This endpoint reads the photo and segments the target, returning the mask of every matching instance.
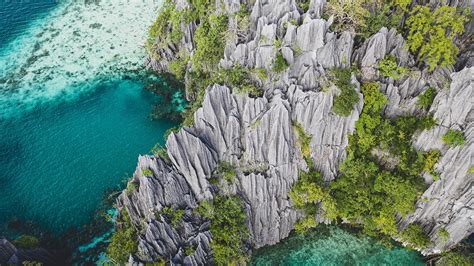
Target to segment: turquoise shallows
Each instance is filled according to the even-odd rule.
[[[75,101],[41,106],[31,113],[0,121],[0,224],[4,224],[14,216],[24,220],[31,220],[47,229],[60,233],[70,226],[78,226],[88,222],[93,212],[98,206],[106,189],[118,187],[125,176],[133,174],[137,161],[138,154],[147,154],[156,142],[164,142],[163,135],[166,130],[175,125],[166,121],[152,121],[147,117],[156,98],[150,93],[143,90],[143,85],[137,80],[119,80],[97,85],[96,92],[79,98]]]
[[[254,254],[251,264],[260,266],[273,265],[322,265],[326,266],[353,265],[409,265],[411,266],[424,265],[420,254],[415,251],[397,247],[392,249],[388,249],[369,237],[356,235],[336,226],[319,226],[316,230],[312,231],[305,236],[293,235],[276,245],[257,250]]]

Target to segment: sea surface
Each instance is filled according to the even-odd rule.
[[[150,80],[149,74],[143,71],[144,50],[142,46],[146,37],[146,30],[156,16],[162,1],[142,0],[61,1],[45,0],[29,1],[3,1],[0,7],[0,234],[12,237],[21,233],[21,229],[11,229],[12,220],[60,235],[72,227],[83,227],[90,223],[104,196],[109,190],[123,187],[123,180],[133,174],[139,154],[147,154],[156,143],[164,143],[163,132],[176,125],[172,121],[160,120],[150,121],[149,114],[158,98],[143,88]],[[359,236],[336,227],[329,227],[323,230],[317,230],[305,237],[293,236],[277,245],[258,250],[252,260],[254,265],[421,265],[421,258],[418,253],[401,248],[389,249],[364,236]],[[108,239],[111,232],[109,228],[77,249],[83,253]]]
[[[152,22],[160,5],[160,1],[97,1],[101,4],[88,3],[93,1],[61,1],[41,0],[37,1],[4,1],[0,6],[0,97],[0,235],[9,235],[8,222],[15,221],[32,225],[59,235],[71,227],[79,227],[87,224],[109,188],[117,189],[123,186],[122,181],[133,174],[139,154],[148,154],[155,144],[164,142],[164,132],[176,124],[165,120],[151,121],[149,115],[153,105],[158,101],[157,97],[142,88],[150,81],[148,74],[141,69],[144,60],[143,41],[146,37],[147,26]]]
[[[349,230],[334,226],[330,226],[320,225],[314,230],[304,236],[295,234],[276,245],[262,248],[255,252],[250,265],[264,266],[279,265],[296,265],[300,266],[313,265],[335,266],[346,265],[388,265],[399,266],[403,265],[418,266],[424,265],[421,255],[415,251],[396,246],[389,248],[366,236],[354,233]]]

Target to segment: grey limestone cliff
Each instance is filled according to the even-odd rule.
[[[229,37],[219,65],[226,69],[238,64],[250,68],[264,68],[270,75],[260,84],[264,91],[264,97],[254,98],[235,92],[231,87],[215,84],[207,89],[202,106],[194,115],[194,126],[182,128],[168,137],[166,144],[169,161],[153,156],[141,156],[132,180],[137,186],[137,190],[122,193],[118,200],[118,208],[126,208],[135,226],[140,229],[138,260],[149,261],[164,258],[186,264],[205,264],[212,256],[210,245],[212,237],[207,223],[192,212],[200,200],[212,199],[214,188],[209,179],[220,163],[227,162],[236,167],[237,181],[227,187],[227,191],[240,195],[245,205],[251,237],[248,244],[254,248],[275,244],[288,235],[301,215],[292,205],[288,195],[293,183],[298,179],[298,170],[308,168],[302,157],[294,124],[298,123],[311,138],[311,160],[327,182],[337,178],[339,164],[344,160],[349,135],[353,132],[363,106],[362,93],[350,116],[344,117],[334,114],[331,109],[338,90],[334,85],[328,86],[328,71],[333,68],[359,64],[363,81],[378,80],[389,101],[384,113],[391,118],[403,114],[421,114],[425,112],[416,106],[417,96],[430,86],[439,91],[430,110],[440,125],[417,136],[414,145],[421,150],[440,149],[443,155],[436,167],[440,174],[439,181],[434,181],[426,174],[428,187],[413,214],[399,221],[402,229],[410,222],[420,222],[435,244],[424,251],[429,255],[451,247],[473,232],[474,224],[473,175],[471,171],[474,132],[473,87],[474,68],[467,68],[451,74],[452,70],[446,69],[432,73],[414,68],[414,58],[406,51],[404,38],[393,29],[383,28],[355,49],[353,32],[334,33],[329,31],[333,18],[322,19],[324,0],[312,0],[306,14],[291,0],[257,0],[251,7],[249,28],[241,32],[232,17],[229,22]],[[161,60],[148,59],[147,64],[158,71],[167,71],[169,62],[179,50],[194,51],[193,36],[196,24],[182,25],[184,36],[177,46],[160,48]],[[378,75],[377,62],[388,54],[395,56],[402,65],[412,69],[411,74],[398,81]],[[462,129],[467,139],[465,146],[450,148],[441,142],[441,138],[448,128]],[[181,225],[177,228],[157,215],[165,205],[185,210]],[[283,73],[273,73],[271,69],[278,50],[290,65]],[[224,12],[235,13],[240,9],[240,1],[224,1]],[[452,237],[447,243],[441,244],[436,233],[440,227],[446,228]],[[183,248],[190,244],[196,248],[196,252],[188,257]],[[187,1],[178,0],[177,9],[186,7]],[[353,76],[353,82],[359,91],[359,81]],[[280,47],[275,45],[275,39],[282,40]],[[327,220],[323,217],[317,217],[321,223]]]

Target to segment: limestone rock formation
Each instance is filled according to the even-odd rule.
[[[362,81],[378,80],[388,99],[388,104],[384,111],[387,116],[394,117],[405,114],[421,114],[426,112],[417,107],[417,96],[432,86],[439,92],[430,110],[440,125],[429,131],[423,132],[414,142],[417,148],[424,150],[435,148],[442,150],[443,156],[437,166],[441,180],[428,183],[429,187],[423,196],[427,201],[419,201],[416,212],[399,222],[402,229],[410,222],[421,222],[436,244],[424,252],[430,254],[453,246],[473,231],[473,174],[468,171],[472,166],[473,139],[474,135],[472,101],[474,68],[467,68],[453,75],[448,68],[432,73],[414,68],[414,59],[405,49],[405,40],[395,29],[383,28],[354,50],[354,33],[348,32],[337,34],[330,31],[332,16],[327,21],[321,17],[326,1],[312,0],[305,14],[293,0],[257,0],[251,8],[249,29],[243,34],[237,34],[236,22],[231,18],[229,22],[229,37],[219,65],[225,69],[239,64],[250,69],[263,68],[270,76],[260,83],[265,95],[259,99],[240,94],[232,88],[216,84],[207,89],[202,106],[194,115],[194,126],[182,128],[168,137],[166,144],[169,161],[153,156],[141,156],[132,181],[138,189],[122,193],[118,200],[118,207],[127,209],[133,223],[140,230],[138,260],[149,261],[165,258],[177,263],[192,264],[204,264],[212,258],[210,243],[212,237],[208,224],[192,211],[202,200],[211,199],[216,188],[209,180],[222,161],[235,166],[237,177],[235,183],[227,186],[227,190],[240,196],[245,204],[251,236],[248,245],[255,248],[277,243],[288,235],[301,215],[292,205],[287,193],[298,178],[298,169],[307,169],[306,162],[302,159],[299,140],[293,126],[297,122],[310,137],[311,160],[327,182],[337,178],[339,165],[345,158],[349,135],[353,133],[363,105],[362,94],[358,93],[360,99],[349,116],[343,117],[332,113],[333,99],[340,91],[334,86],[328,86],[328,73],[332,68],[349,67],[354,63],[361,67]],[[191,54],[194,48],[193,37],[196,24],[182,25],[184,36],[178,46],[157,49],[161,60],[148,59],[147,64],[158,71],[168,71],[168,64],[180,49],[185,49]],[[401,65],[412,69],[412,73],[398,80],[379,76],[377,63],[388,54],[393,55]],[[448,148],[439,141],[448,128],[462,129],[467,139],[463,147]],[[164,206],[185,210],[181,225],[177,227],[159,216]],[[290,65],[282,73],[274,73],[271,67],[279,51]],[[436,231],[441,227],[446,228],[453,238],[442,245],[437,239]],[[231,14],[239,11],[239,1],[224,1],[223,12]],[[193,255],[186,255],[183,248],[191,243],[196,249]],[[182,9],[188,4],[185,0],[178,0],[176,5]],[[359,92],[359,81],[353,76],[353,82]],[[325,217],[318,217],[322,223]],[[451,86],[446,85],[452,79]]]

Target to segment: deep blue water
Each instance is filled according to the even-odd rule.
[[[25,30],[32,21],[45,15],[58,4],[58,0],[2,0],[0,6],[0,49],[19,34]]]

